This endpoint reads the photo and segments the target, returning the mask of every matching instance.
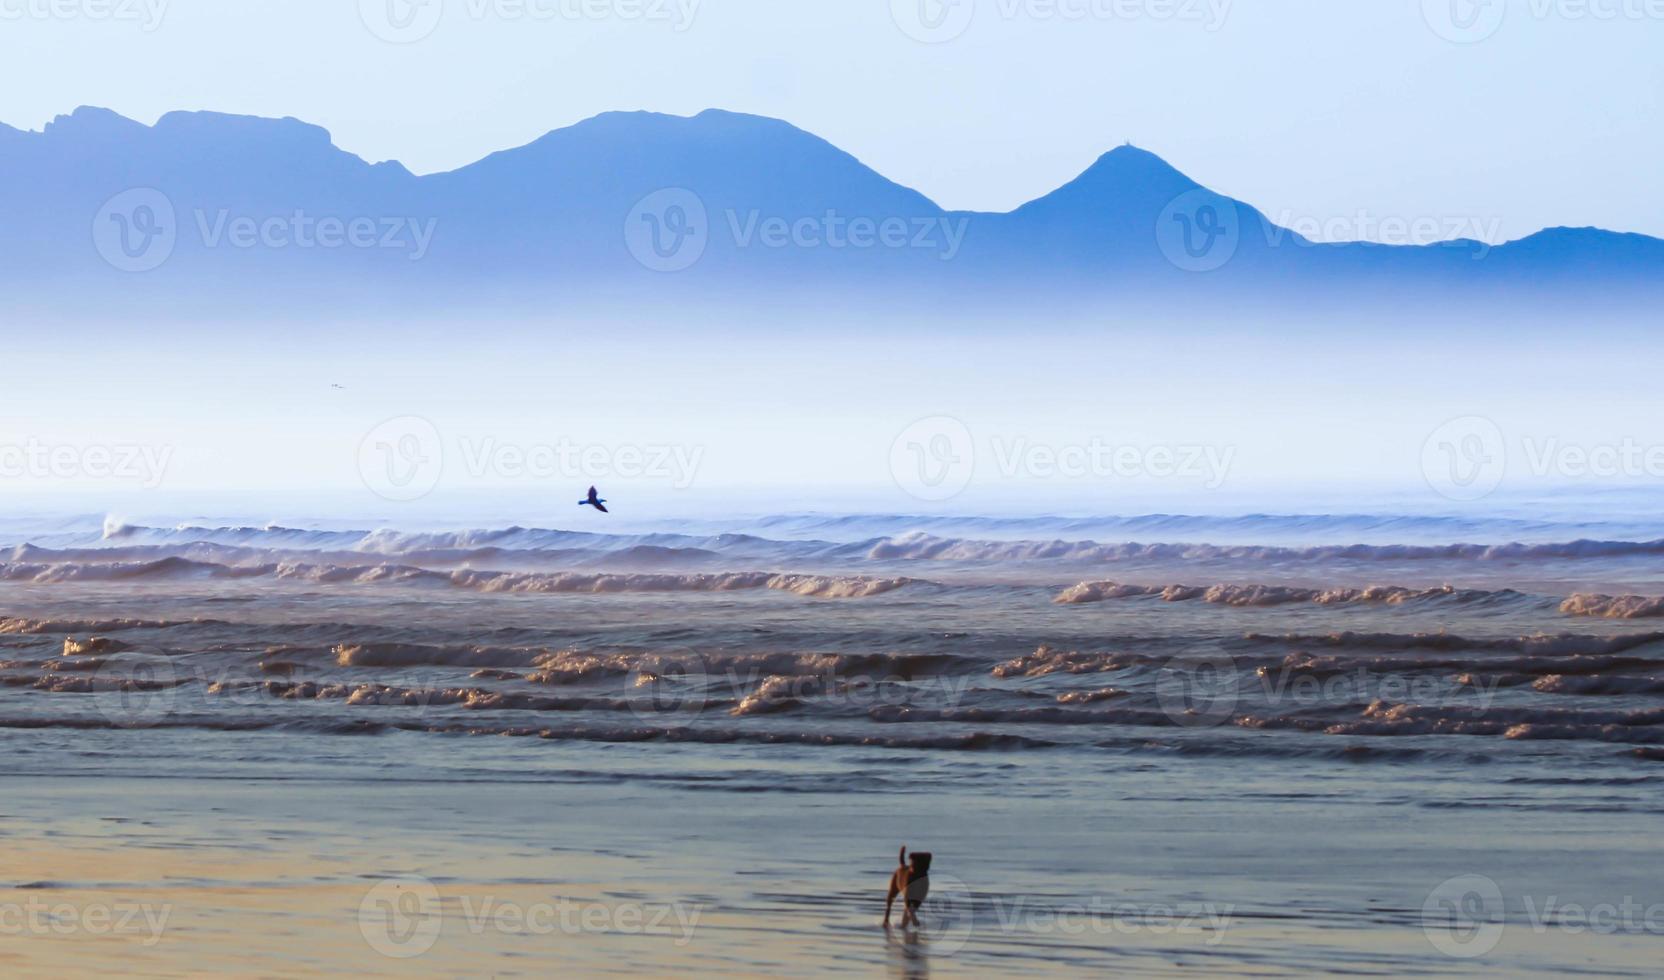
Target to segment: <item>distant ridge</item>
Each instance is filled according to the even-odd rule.
[[[0,125],[0,205],[11,218],[0,232],[0,277],[8,302],[36,309],[115,301],[131,293],[195,303],[238,303],[279,294],[292,303],[354,296],[392,311],[487,294],[507,302],[695,292],[731,296],[799,291],[854,297],[932,297],[974,302],[1120,304],[1202,296],[1274,307],[1351,297],[1533,302],[1542,297],[1646,302],[1664,289],[1664,239],[1591,228],[1551,228],[1494,248],[1468,239],[1410,245],[1318,244],[1277,225],[1249,204],[1210,192],[1148,150],[1118,145],[1061,187],[1006,213],[950,212],[824,140],[779,120],[718,110],[683,117],[647,112],[607,112],[449,172],[417,176],[395,161],[372,164],[333,145],[327,131],[302,120],[172,111],[149,127],[99,107],[82,107],[33,133]]]

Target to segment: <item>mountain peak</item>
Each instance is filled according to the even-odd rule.
[[[761,138],[801,139],[832,146],[825,141],[783,120],[771,117],[716,108],[709,108],[691,116],[686,116],[642,110],[605,112],[585,119],[567,128],[555,130],[546,137],[558,134],[599,131],[614,132],[636,138],[648,137],[655,134],[670,134],[710,139]]]
[[[711,204],[746,205],[770,214],[822,213],[828,207],[853,214],[935,215],[941,209],[922,194],[888,180],[839,147],[782,119],[709,108],[692,117],[645,111],[606,112],[545,134],[524,147],[499,152],[439,177],[445,182],[480,182],[500,189],[537,185],[557,173],[564,181],[589,182],[598,188],[627,187],[618,193],[634,202],[645,189],[680,188],[695,192]]]
[[[1034,213],[1069,210],[1110,208],[1117,211],[1141,213],[1154,206],[1153,215],[1176,197],[1200,186],[1154,153],[1127,143],[1105,153],[1073,180],[1049,194],[1023,205],[1016,213]]]
[[[106,108],[82,105],[67,115],[58,115],[43,128],[43,133],[59,137],[104,136],[120,136],[133,134],[146,128],[142,124]]]
[[[1153,180],[1169,183],[1177,181],[1192,185],[1196,184],[1157,154],[1127,142],[1103,154],[1076,180],[1085,179],[1146,182]]]
[[[160,117],[154,128],[158,134],[262,144],[280,143],[284,145],[314,149],[333,148],[332,136],[325,128],[290,117],[274,118],[206,111],[172,111]]]

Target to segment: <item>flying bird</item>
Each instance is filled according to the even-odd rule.
[[[608,509],[605,505],[605,498],[599,498],[595,486],[590,486],[587,499],[578,502],[579,506],[589,505],[595,507],[600,513],[609,513]]]

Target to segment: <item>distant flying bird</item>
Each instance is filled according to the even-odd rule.
[[[595,486],[590,486],[587,499],[578,502],[579,506],[589,505],[594,507],[599,511],[603,513],[609,513],[608,508],[604,506],[605,502],[605,498],[599,498]]]
[[[340,384],[336,383],[332,383],[331,388],[337,390],[344,390],[344,386]]]

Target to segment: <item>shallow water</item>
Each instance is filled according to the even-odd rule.
[[[94,821],[81,844],[140,839],[134,820],[182,849],[257,847],[340,856],[309,888],[411,872],[445,893],[529,888],[566,854],[613,855],[608,877],[653,876],[660,894],[710,910],[709,946],[674,947],[661,965],[744,972],[847,962],[905,973],[1103,967],[1150,973],[1642,971],[1664,934],[1664,894],[1650,868],[1664,769],[1664,530],[1634,518],[1570,521],[1552,514],[1462,520],[1380,516],[953,520],[795,515],[608,535],[522,528],[470,531],[192,522],[164,528],[76,518],[0,526],[0,736],[8,746],[9,836],[71,847],[67,828]],[[875,897],[901,842],[937,853],[937,917],[923,935],[884,944]],[[467,934],[452,945],[513,973],[512,950]],[[434,855],[472,855],[460,873]]]

